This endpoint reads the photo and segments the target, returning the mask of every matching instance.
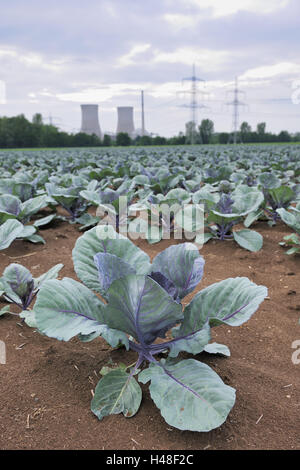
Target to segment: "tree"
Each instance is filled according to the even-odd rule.
[[[257,134],[259,134],[259,136],[263,136],[265,134],[266,130],[266,123],[264,122],[260,123],[258,123],[257,126]]]
[[[220,144],[227,144],[229,140],[230,134],[225,132],[221,132],[223,133],[219,133],[218,138],[219,145]]]
[[[197,133],[196,126],[194,121],[190,121],[185,124],[186,131],[185,133],[186,137],[186,143],[192,144],[197,142]]]
[[[186,137],[183,132],[179,132],[178,136],[171,137],[168,141],[167,141],[169,145],[183,145],[187,143],[186,141]]]
[[[151,137],[147,135],[142,135],[144,136],[140,136],[140,138],[138,142],[136,143],[139,145],[143,146],[152,145],[152,139]]]
[[[155,145],[166,145],[167,143],[167,139],[164,137],[158,136],[156,136],[152,138],[152,144]]]
[[[248,142],[249,140],[250,135],[251,131],[251,126],[245,121],[241,124],[240,128],[240,132],[241,138],[243,142]]]
[[[112,144],[112,139],[110,135],[106,134],[104,134],[103,141],[102,143],[104,147],[111,146]]]
[[[278,134],[278,142],[290,142],[291,140],[291,135],[288,133],[289,132],[284,130],[282,131]]]
[[[32,119],[32,123],[36,125],[41,126],[43,125],[43,119],[42,114],[38,113],[34,114],[34,115]]]
[[[121,132],[117,134],[116,141],[116,145],[119,146],[129,146],[131,143],[131,139],[128,133],[122,132]]]
[[[212,120],[208,119],[203,119],[199,127],[200,137],[201,135],[201,140],[203,144],[209,144],[211,141],[214,131],[214,124]]]

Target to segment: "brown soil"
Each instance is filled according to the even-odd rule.
[[[238,328],[223,326],[213,329],[213,339],[230,347],[231,358],[223,358],[202,353],[198,358],[211,366],[225,382],[238,390],[236,403],[227,420],[220,428],[208,433],[181,431],[170,427],[164,420],[151,399],[147,386],[143,387],[143,401],[139,412],[132,418],[126,419],[121,415],[108,416],[100,422],[90,411],[91,392],[98,382],[100,369],[110,361],[134,363],[135,353],[112,349],[101,339],[85,344],[76,339],[66,343],[50,339],[19,323],[17,317],[6,315],[0,319],[0,338],[7,344],[7,365],[0,365],[1,388],[0,413],[0,449],[100,449],[119,450],[130,449],[166,450],[231,449],[300,449],[300,366],[292,363],[292,343],[300,338],[300,288],[299,284],[300,256],[285,256],[285,250],[277,244],[289,230],[282,223],[273,229],[262,223],[256,227],[264,237],[264,247],[260,253],[250,253],[240,248],[233,242],[209,242],[201,251],[206,261],[204,277],[199,289],[229,277],[246,276],[258,284],[266,285],[269,289],[269,297],[250,321]],[[60,261],[65,264],[62,275],[76,278],[73,269],[71,252],[77,237],[81,235],[76,226],[58,222],[53,228],[41,231],[48,244],[44,246],[17,241],[8,249],[0,253],[0,274],[11,262],[19,262],[31,270],[36,277]],[[141,240],[138,245],[152,257],[169,245],[168,240],[152,246]],[[191,293],[186,301],[193,297]]]

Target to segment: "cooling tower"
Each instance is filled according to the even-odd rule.
[[[90,135],[94,134],[101,138],[101,133],[98,116],[98,105],[92,104],[87,104],[85,105],[81,105],[82,117],[81,133],[82,132],[83,132]]]
[[[117,109],[118,115],[117,134],[121,132],[127,133],[131,136],[133,135],[135,128],[134,130],[133,113],[133,107],[118,107]]]

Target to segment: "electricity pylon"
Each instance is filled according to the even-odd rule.
[[[238,86],[238,79],[236,76],[235,81],[235,86],[233,90],[228,91],[228,93],[233,93],[233,101],[230,101],[226,103],[229,106],[233,106],[232,127],[232,134],[230,134],[228,143],[230,143],[231,139],[232,137],[233,139],[233,144],[237,144],[238,137],[239,137],[238,131],[239,125],[239,107],[244,106],[248,106],[243,102],[239,100],[239,95],[241,94],[245,95],[245,92],[239,89]]]
[[[191,77],[183,78],[182,81],[191,81],[191,90],[179,92],[180,93],[189,93],[191,96],[191,100],[189,104],[184,104],[180,107],[185,107],[191,109],[191,123],[192,121],[190,140],[191,144],[195,144],[196,137],[197,123],[197,109],[208,108],[204,105],[202,103],[198,103],[198,95],[204,93],[199,91],[197,86],[197,82],[204,82],[204,80],[196,76],[195,68],[195,64],[193,64],[193,72]]]

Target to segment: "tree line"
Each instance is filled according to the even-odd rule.
[[[0,118],[0,148],[31,148],[76,147],[86,147],[143,145],[183,145],[192,143],[199,144],[226,144],[232,142],[232,133],[222,132],[217,134],[214,130],[214,124],[212,120],[208,119],[203,119],[200,125],[196,128],[193,122],[186,123],[186,133],[181,132],[176,136],[168,138],[160,136],[146,135],[132,138],[126,133],[120,133],[114,138],[107,134],[101,139],[95,135],[89,135],[81,132],[72,134],[59,130],[56,126],[49,124],[43,124],[42,114],[35,114],[31,122],[23,114],[13,117],[4,117]],[[282,131],[278,134],[274,134],[266,131],[266,122],[258,123],[255,132],[247,122],[243,122],[236,136],[238,142],[248,143],[281,142],[300,142],[300,133],[291,134],[287,131]]]

